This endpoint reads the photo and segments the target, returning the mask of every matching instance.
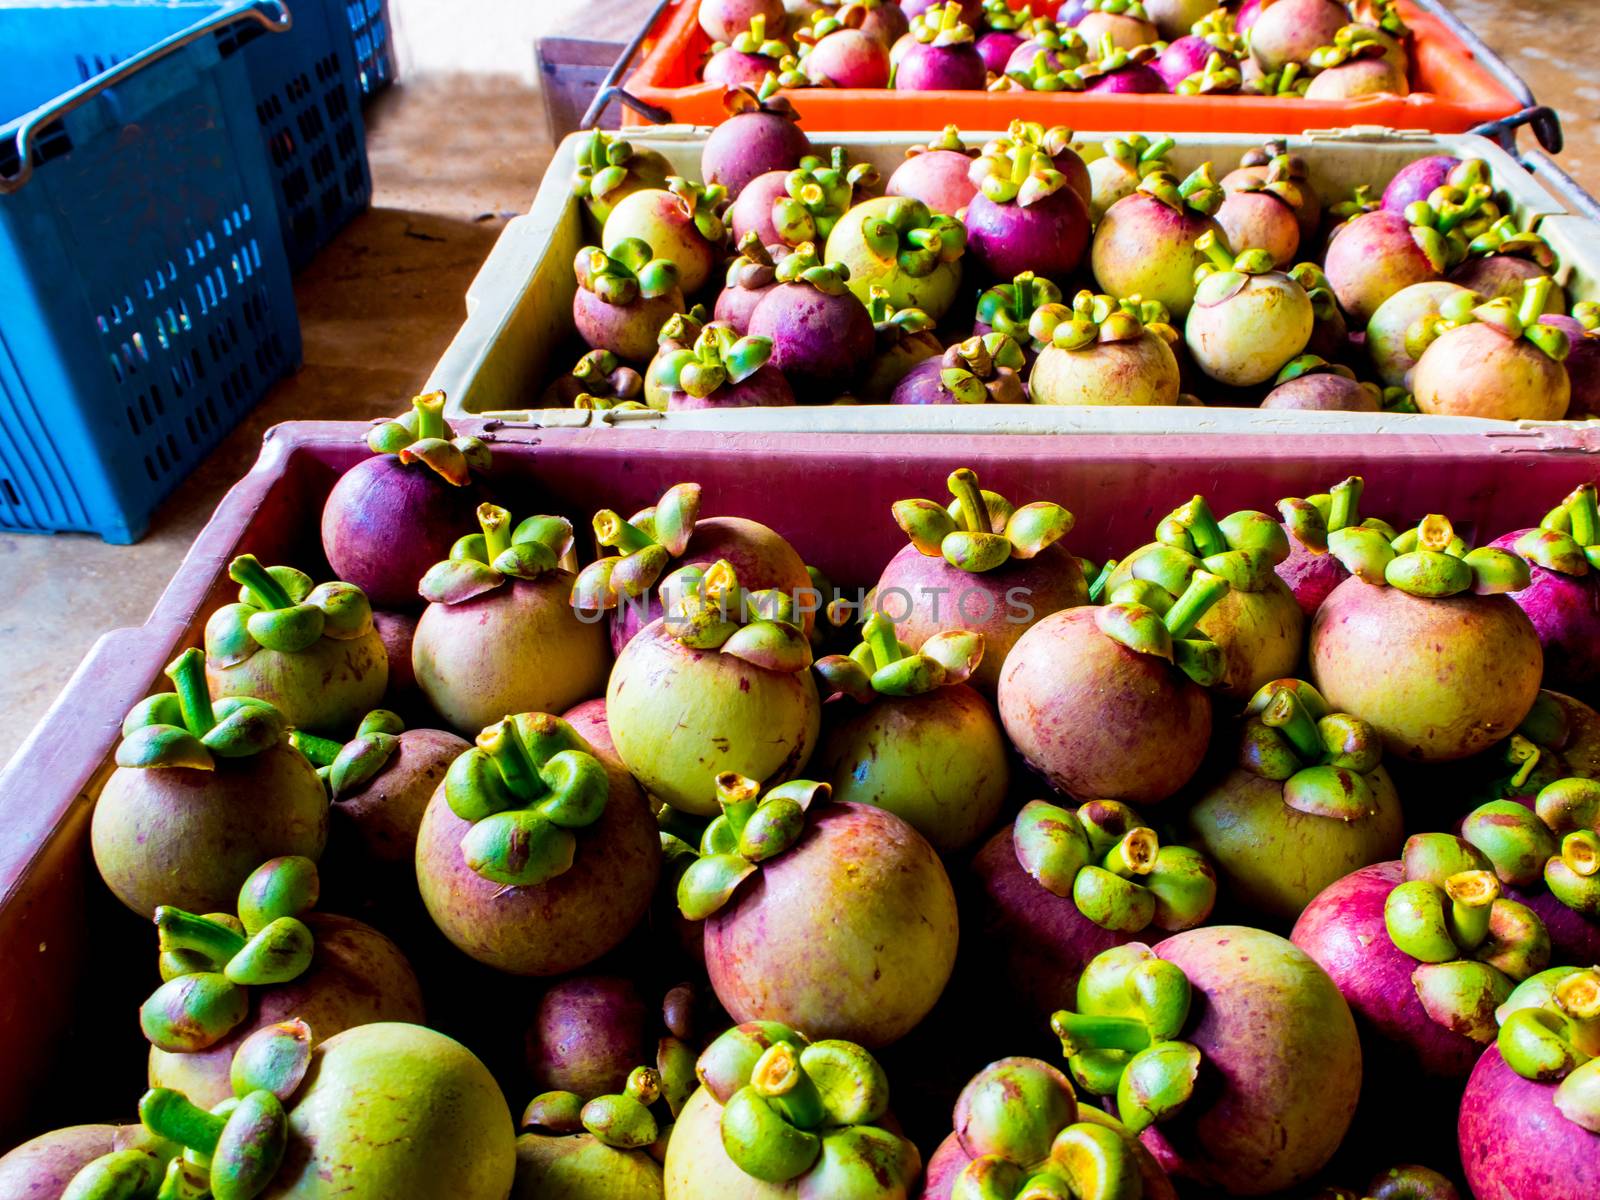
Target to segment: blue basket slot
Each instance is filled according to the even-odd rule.
[[[359,81],[364,94],[370,97],[389,85],[395,74],[392,33],[387,0],[332,0],[337,4],[342,3],[346,11],[346,18],[353,37]]]

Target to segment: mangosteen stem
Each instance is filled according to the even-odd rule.
[[[608,509],[599,511],[594,517],[593,524],[599,545],[615,548],[625,555],[636,553],[655,544],[648,534],[624,519],[614,511]]]
[[[429,438],[436,439],[443,439],[447,431],[443,416],[445,398],[443,392],[434,392],[416,396],[412,402],[417,418],[416,436],[418,440]]]
[[[515,720],[508,717],[482,731],[476,739],[476,744],[490,756],[509,789],[523,801],[535,799],[547,791],[523,742]]]
[[[947,486],[960,503],[963,527],[969,532],[991,533],[991,517],[974,472],[967,468],[959,468],[948,477]]]
[[[1444,889],[1450,901],[1449,928],[1452,938],[1462,950],[1471,950],[1482,944],[1488,935],[1492,907],[1500,892],[1498,881],[1491,871],[1469,870],[1452,875],[1445,882]]]
[[[1561,843],[1560,852],[1561,860],[1573,873],[1586,878],[1600,873],[1600,837],[1588,830],[1579,830],[1568,834]]]
[[[156,909],[153,919],[158,931],[159,947],[162,954],[174,951],[193,951],[203,955],[215,964],[224,964],[245,946],[245,939],[234,930],[215,921],[169,906],[161,906]]]
[[[1334,485],[1330,490],[1330,507],[1327,525],[1328,531],[1332,532],[1355,525],[1359,522],[1358,509],[1365,482],[1361,476],[1352,476]]]
[[[1554,281],[1548,276],[1541,276],[1526,282],[1517,315],[1524,327],[1536,325],[1543,314]]]
[[[903,657],[893,623],[881,613],[875,612],[863,626],[863,639],[871,649],[876,667],[880,670],[897,662]]]
[[[1228,584],[1220,577],[1202,570],[1196,570],[1183,593],[1177,598],[1164,616],[1163,621],[1173,639],[1187,637],[1202,618],[1228,592]]]
[[[291,731],[289,737],[291,745],[298,750],[316,767],[330,767],[343,748],[343,744],[333,739],[325,738],[296,729]]]
[[[1155,831],[1147,827],[1139,827],[1129,831],[1107,852],[1103,864],[1105,869],[1125,879],[1132,879],[1152,873],[1155,867],[1159,848],[1159,840]]]
[[[1316,723],[1298,697],[1290,688],[1284,687],[1277,691],[1262,713],[1263,723],[1280,731],[1303,762],[1316,763],[1323,757],[1324,745]]]
[[[247,590],[254,605],[263,610],[278,610],[291,607],[294,602],[282,586],[252,554],[246,554],[238,557],[229,564],[228,576]]]
[[[496,505],[486,503],[479,506],[477,514],[481,530],[485,539],[487,559],[492,564],[499,555],[511,548],[511,514],[505,509]]]
[[[715,782],[720,806],[730,829],[736,837],[742,834],[750,819],[759,807],[760,788],[757,782],[732,772],[726,772],[718,775]]]
[[[138,1105],[140,1120],[147,1129],[159,1136],[207,1156],[214,1153],[227,1122],[225,1117],[208,1112],[192,1103],[182,1094],[167,1088],[154,1088],[147,1092]]]
[[[826,1115],[820,1092],[804,1070],[794,1046],[786,1042],[776,1042],[763,1053],[752,1071],[751,1085],[757,1092],[775,1102],[792,1124],[803,1129],[812,1129],[822,1125]]]
[[[197,648],[191,647],[184,651],[166,668],[165,673],[174,683],[184,721],[189,733],[202,738],[216,726],[216,720],[204,672],[204,652]]]
[[[1059,1011],[1052,1016],[1051,1029],[1061,1041],[1064,1054],[1070,1058],[1090,1051],[1103,1050],[1118,1050],[1135,1053],[1148,1047],[1152,1041],[1148,1025],[1137,1018],[1090,1015],[1068,1011]]]
[[[1101,602],[1110,579],[1118,566],[1118,560],[1110,559],[1103,566],[1089,585],[1088,594],[1091,603],[1097,604]]]
[[[1235,261],[1234,257],[1213,230],[1209,230],[1198,238],[1195,245],[1218,270],[1229,271],[1234,269]]]
[[[1572,539],[1581,547],[1590,547],[1600,540],[1600,513],[1597,509],[1597,492],[1594,484],[1586,483],[1577,488],[1568,499],[1567,504]]]
[[[1228,542],[1204,498],[1198,495],[1178,510],[1178,519],[1188,530],[1195,543],[1199,556],[1206,557],[1230,550]]]

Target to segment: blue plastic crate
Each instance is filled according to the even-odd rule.
[[[0,7],[0,44],[7,48],[7,69],[0,77],[0,366],[0,528],[33,531],[91,531],[125,544],[142,535],[156,506],[278,378],[298,364],[302,348],[273,189],[245,65],[217,39],[248,22],[264,30],[284,13],[275,0],[203,8],[116,3]]]
[[[395,77],[394,45],[388,0],[328,0],[342,8],[352,36],[360,85],[365,96],[370,98],[388,86]]]

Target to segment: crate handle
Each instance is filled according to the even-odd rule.
[[[16,175],[0,175],[0,196],[15,193],[28,182],[33,172],[33,142],[39,130],[79,108],[107,89],[115,86],[152,64],[217,30],[243,20],[254,20],[270,32],[281,33],[291,29],[292,17],[285,0],[249,0],[244,3],[217,12],[151,46],[82,84],[24,118],[15,139],[18,167]]]
[[[638,99],[619,85],[618,81],[637,55],[644,42],[667,8],[678,0],[659,0],[638,31],[626,46],[603,80],[599,90],[579,123],[579,130],[588,130],[595,127],[612,101],[616,100],[640,116],[655,124],[667,123],[672,117],[667,110]]]
[[[1517,152],[1516,141],[1516,130],[1525,124],[1532,128],[1540,145],[1553,152],[1558,152],[1564,141],[1558,114],[1548,106],[1534,105],[1504,117],[1474,126],[1466,132],[1494,140],[1514,156]]]
[[[1540,145],[1550,153],[1560,153],[1564,140],[1558,116],[1549,108],[1539,105],[1530,87],[1503,58],[1487,45],[1477,33],[1440,0],[1412,0],[1415,4],[1441,22],[1455,36],[1464,42],[1489,73],[1508,91],[1521,107],[1520,119],[1507,127],[1491,121],[1488,126],[1497,128],[1488,136],[1496,136],[1508,150],[1513,149],[1516,125],[1530,124]],[[1503,129],[1508,133],[1510,142],[1496,135]],[[1486,127],[1481,126],[1471,132],[1478,132]]]
[[[1522,156],[1522,162],[1534,175],[1553,189],[1558,196],[1569,204],[1576,214],[1594,221],[1600,221],[1600,202],[1542,151],[1532,150]]]

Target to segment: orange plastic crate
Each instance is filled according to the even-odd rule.
[[[1016,118],[1087,129],[1288,134],[1314,129],[1369,125],[1458,133],[1517,112],[1524,106],[1438,18],[1402,0],[1401,12],[1414,34],[1412,57],[1413,92],[1407,96],[1374,96],[1345,102],[1241,96],[1213,96],[998,93],[959,91],[906,92],[878,89],[787,88],[784,92],[810,130],[934,129],[950,123],[972,130],[999,130]],[[645,42],[646,52],[624,89],[639,100],[663,110],[672,122],[714,126],[726,118],[721,85],[702,83],[697,75],[711,42],[696,20],[699,0],[681,0],[665,9]],[[644,119],[630,109],[624,122],[639,125]]]

